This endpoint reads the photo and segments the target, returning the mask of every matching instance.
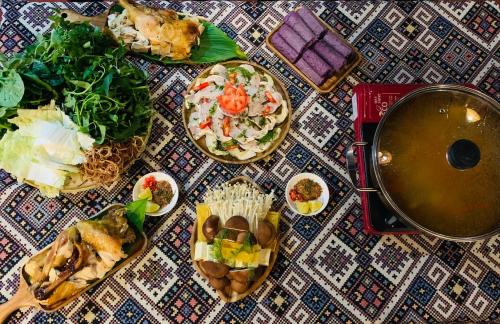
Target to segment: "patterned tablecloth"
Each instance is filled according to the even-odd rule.
[[[0,169],[0,302],[6,301],[16,290],[21,266],[31,254],[52,242],[59,231],[77,220],[87,218],[111,203],[130,201],[133,183],[142,175],[153,170],[164,170],[173,176],[183,189],[180,200],[172,215],[147,219],[146,230],[152,242],[146,252],[126,267],[59,312],[49,314],[26,308],[13,314],[11,322],[175,322],[284,322],[301,323],[324,322],[380,322],[498,320],[500,313],[500,240],[498,236],[486,241],[460,244],[425,236],[370,236],[363,232],[359,197],[346,176],[344,152],[353,139],[351,95],[353,86],[361,82],[386,82],[471,83],[500,101],[499,6],[492,1],[481,4],[470,2],[430,3],[364,3],[308,2],[308,6],[359,49],[364,58],[363,63],[329,95],[319,95],[266,47],[264,38],[298,2],[183,2],[150,1],[151,5],[167,7],[208,17],[239,43],[253,61],[266,67],[285,83],[292,99],[293,123],[289,134],[269,163],[257,163],[244,166],[223,165],[205,157],[188,139],[181,121],[181,106],[185,88],[201,70],[202,66],[165,67],[134,58],[135,63],[148,71],[156,111],[153,130],[147,151],[120,182],[107,188],[47,200],[31,187],[19,184],[7,173]],[[189,241],[195,216],[194,208],[208,186],[227,181],[237,175],[248,175],[268,190],[274,189],[278,198],[273,208],[282,208],[281,248],[276,264],[267,281],[252,296],[233,304],[224,304],[193,268],[190,259]],[[49,28],[51,8],[67,6],[89,15],[101,13],[109,3],[57,4],[2,0],[1,52],[18,52]],[[323,177],[330,187],[331,201],[321,216],[299,217],[286,208],[284,193],[286,181],[293,175],[303,171],[313,172]]]

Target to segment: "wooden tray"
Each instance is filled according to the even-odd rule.
[[[292,116],[291,100],[285,87],[282,82],[278,79],[266,69],[255,63],[247,61],[235,60],[219,63],[217,63],[227,67],[231,67],[246,64],[253,66],[258,72],[270,75],[272,78],[276,88],[280,93],[288,106],[288,115],[284,122],[277,126],[281,127],[281,132],[278,139],[274,141],[270,147],[266,151],[259,153],[253,158],[246,160],[239,160],[236,158],[228,155],[226,156],[219,156],[210,152],[206,146],[205,137],[195,140],[190,131],[188,125],[191,111],[187,106],[186,101],[184,101],[182,111],[184,127],[188,136],[198,149],[202,151],[206,155],[215,160],[223,163],[236,164],[245,164],[255,162],[264,159],[268,160],[270,159],[269,155],[276,150],[286,137],[290,128]],[[208,75],[213,66],[210,66],[201,72],[192,82],[187,89],[186,93],[190,92],[199,78],[203,78]]]
[[[97,280],[81,290],[77,292],[72,296],[58,303],[49,306],[40,304],[35,298],[29,288],[28,277],[24,270],[25,265],[21,268],[20,281],[18,289],[15,295],[8,301],[0,305],[0,323],[3,323],[10,314],[16,310],[23,307],[33,307],[46,312],[54,312],[68,304],[74,300],[82,294],[96,285],[126,265],[134,258],[144,251],[148,242],[147,238],[143,232],[140,232],[134,229],[136,236],[136,241],[125,246],[124,249],[129,256],[127,258],[117,262],[113,268],[101,279]],[[125,206],[121,204],[113,204],[108,206],[90,219],[98,219],[104,215],[107,211]],[[51,248],[52,244],[50,244],[42,250],[37,253],[40,253]]]
[[[278,233],[279,229],[276,229],[276,237],[272,250],[269,264],[264,272],[257,281],[254,281],[247,291],[241,294],[234,292],[230,298],[225,295],[223,291],[217,290],[216,291],[218,295],[223,301],[227,303],[231,303],[236,302],[244,298],[252,293],[260,287],[265,280],[266,280],[274,265],[278,254],[279,248],[279,242]],[[196,271],[208,282],[209,279],[200,268],[199,261],[194,261],[195,249],[195,244],[197,240],[197,219],[195,219],[193,227],[193,232],[190,239],[191,257],[193,265]],[[251,184],[261,192],[263,192],[262,188],[254,182],[249,178],[245,176],[240,176],[232,179],[227,183],[232,184],[245,182]],[[210,287],[214,289],[216,288]]]
[[[353,46],[349,43],[340,35],[327,24],[323,20],[316,16],[316,17],[321,24],[327,28],[327,31],[330,31],[338,37],[344,44],[352,49],[355,57],[351,62],[343,67],[342,70],[336,73],[331,77],[325,81],[322,85],[318,86],[303,73],[295,64],[290,61],[277,50],[271,42],[271,38],[285,22],[281,22],[266,38],[266,43],[269,48],[281,59],[287,63],[298,74],[311,85],[314,89],[320,93],[328,93],[332,91],[340,81],[350,74],[350,72],[362,61],[362,57],[358,50]],[[295,11],[299,10],[302,7],[297,7]]]

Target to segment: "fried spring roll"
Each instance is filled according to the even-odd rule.
[[[346,45],[345,44],[343,40],[342,40],[337,36],[331,32],[329,30],[328,34],[327,32],[323,38],[323,40],[329,45],[348,60],[350,60],[354,57],[354,53],[350,47]]]
[[[299,53],[286,42],[277,31],[271,38],[271,42],[279,52],[289,60],[294,63],[295,63],[298,57],[299,57]]]
[[[296,66],[314,83],[319,86],[324,83],[325,79],[326,78],[322,77],[316,73],[313,69],[304,59],[303,57],[296,62]]]
[[[346,59],[343,55],[339,53],[330,46],[324,40],[320,40],[314,44],[313,48],[328,64],[334,68],[335,72],[339,72],[346,63]]]
[[[316,38],[314,33],[312,31],[305,23],[299,15],[295,12],[292,12],[286,16],[284,20],[286,21],[284,22],[299,34],[306,42],[306,47],[314,42]]]
[[[312,31],[315,35],[316,39],[320,39],[322,35],[326,32],[326,27],[322,24],[320,22],[318,18],[311,10],[304,6],[297,11],[299,15],[305,23]]]
[[[333,68],[318,55],[314,50],[310,49],[309,49],[304,52],[302,57],[316,73],[322,77],[327,77],[333,73]]]

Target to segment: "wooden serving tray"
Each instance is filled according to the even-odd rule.
[[[352,49],[355,56],[353,60],[342,68],[342,70],[336,73],[331,77],[325,81],[322,85],[318,86],[303,73],[295,64],[290,61],[277,50],[271,42],[271,38],[285,22],[281,22],[266,38],[266,43],[269,48],[281,59],[287,63],[298,74],[311,85],[314,89],[320,93],[328,93],[332,91],[337,85],[340,81],[350,74],[353,69],[362,61],[362,57],[358,50],[344,39],[343,37],[334,30],[320,18],[316,16],[316,17],[321,24],[326,27],[328,31],[330,31],[337,36],[342,40],[344,44]],[[299,10],[302,7],[299,7],[294,10],[295,11]]]
[[[23,307],[33,307],[46,312],[54,312],[65,306],[76,299],[82,294],[96,285],[123,267],[144,251],[148,243],[147,238],[144,233],[134,229],[136,236],[135,242],[124,245],[124,251],[128,254],[127,258],[117,262],[113,268],[105,274],[103,278],[95,281],[72,296],[58,303],[49,306],[40,304],[35,298],[29,288],[28,277],[24,270],[25,265],[22,266],[21,270],[19,287],[15,295],[8,301],[0,305],[0,323],[3,323],[10,314],[16,310]],[[91,218],[89,220],[101,218],[107,211],[125,206],[122,204],[113,204],[108,206]],[[37,253],[40,253],[51,248],[52,244],[51,244]]]
[[[269,264],[264,272],[259,278],[258,280],[254,281],[247,291],[243,293],[232,292],[231,297],[228,297],[223,291],[217,290],[216,291],[218,295],[224,302],[229,303],[236,302],[246,297],[258,289],[267,278],[275,263],[279,249],[278,229],[276,229],[277,235],[272,250]],[[209,279],[201,269],[199,262],[194,260],[195,250],[195,244],[197,240],[197,220],[194,220],[193,231],[190,239],[191,257],[193,265],[196,271],[208,282]],[[245,176],[240,176],[232,179],[227,183],[232,184],[245,182],[250,184],[263,193],[262,188],[249,178]]]
[[[249,61],[234,60],[218,63],[226,67],[231,67],[238,66],[242,64],[247,64],[253,66],[258,72],[267,74],[272,77],[276,90],[282,95],[284,103],[286,102],[288,110],[288,115],[284,121],[280,124],[274,127],[281,127],[281,132],[279,136],[265,152],[258,153],[252,158],[245,160],[239,160],[231,155],[221,156],[215,155],[208,150],[205,140],[205,136],[197,140],[194,139],[188,126],[191,112],[187,105],[185,100],[183,106],[182,111],[184,127],[188,136],[198,149],[211,158],[222,163],[237,164],[243,164],[252,163],[263,159],[267,162],[270,158],[269,155],[275,151],[283,141],[287,135],[291,126],[292,112],[291,101],[286,88],[281,81],[274,76],[270,71],[255,63]],[[199,78],[206,78],[213,66],[212,65],[201,72],[192,82],[187,89],[186,93],[190,92]]]

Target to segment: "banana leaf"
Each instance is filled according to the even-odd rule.
[[[199,64],[214,63],[224,61],[231,59],[236,59],[247,60],[247,56],[234,41],[228,35],[215,25],[206,21],[201,22],[205,28],[200,38],[200,44],[192,48],[190,58],[183,60],[172,60],[168,57],[162,58],[160,56],[147,53],[140,53],[134,52],[135,55],[160,63],[167,64]],[[124,9],[120,6],[116,5],[111,8],[110,13],[115,12],[119,13]]]

